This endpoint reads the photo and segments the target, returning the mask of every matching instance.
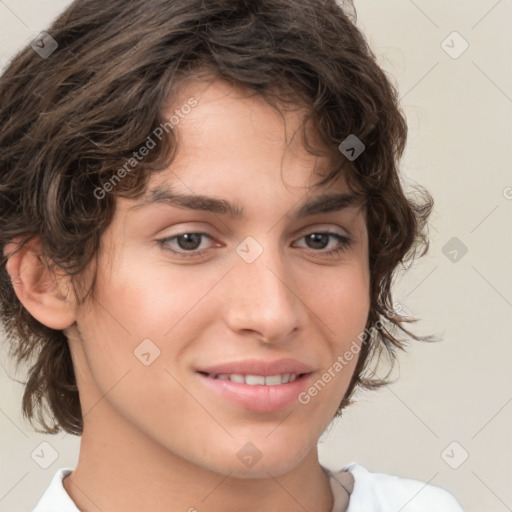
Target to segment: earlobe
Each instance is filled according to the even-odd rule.
[[[23,239],[19,238],[7,244],[4,250],[4,254],[7,258],[6,269],[10,277],[15,292],[19,300],[31,315],[43,324],[54,329],[63,330],[74,324],[76,317],[76,304],[73,289],[70,285],[70,279],[65,273],[50,269],[44,258],[40,241],[34,237],[18,250],[19,242]]]

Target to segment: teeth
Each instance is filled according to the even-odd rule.
[[[245,383],[251,385],[265,385],[265,376],[248,375],[246,376],[245,377]]]
[[[270,385],[270,386],[282,384],[282,377],[281,375],[278,375],[274,376],[269,376],[265,377],[264,381],[265,385]]]
[[[253,375],[231,374],[209,374],[209,377],[221,380],[229,380],[233,382],[244,383],[250,385],[264,385],[271,386],[289,383],[295,381],[297,378],[297,374],[287,374],[270,376]]]

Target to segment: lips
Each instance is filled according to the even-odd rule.
[[[251,359],[203,367],[197,371],[203,383],[209,391],[242,408],[262,413],[268,413],[285,408],[296,402],[299,394],[309,385],[314,371],[311,366],[293,359],[284,359],[269,361]]]
[[[198,371],[205,374],[214,375],[250,375],[268,377],[279,375],[292,374],[300,375],[310,373],[314,370],[311,366],[294,359],[287,358],[276,360],[248,359],[238,361],[230,362],[199,368]]]

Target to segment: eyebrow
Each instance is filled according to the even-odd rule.
[[[187,194],[175,193],[166,188],[157,187],[152,190],[147,198],[129,209],[131,210],[155,204],[165,204],[189,209],[209,212],[226,216],[237,219],[243,218],[244,214],[243,208],[224,199],[202,195]],[[308,201],[301,204],[292,211],[291,216],[298,219],[317,214],[341,211],[350,207],[358,205],[361,203],[360,197],[352,193],[327,193],[315,196]]]

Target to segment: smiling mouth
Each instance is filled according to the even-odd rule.
[[[297,402],[297,397],[311,382],[314,372],[308,371],[304,372],[303,368],[298,368],[296,373],[289,372],[281,373],[275,369],[270,370],[268,367],[259,369],[260,373],[267,373],[267,375],[257,374],[258,369],[237,370],[241,373],[212,373],[213,367],[207,371],[203,370],[196,373],[206,388],[240,408],[259,413],[273,413],[291,406]],[[225,371],[230,369],[219,367],[217,371]],[[301,366],[294,363],[295,367]]]
[[[279,374],[270,376],[243,374],[217,374],[202,372],[198,372],[207,377],[217,380],[224,380],[254,386],[274,386],[291,383],[308,374],[304,373],[300,374],[292,373]]]

